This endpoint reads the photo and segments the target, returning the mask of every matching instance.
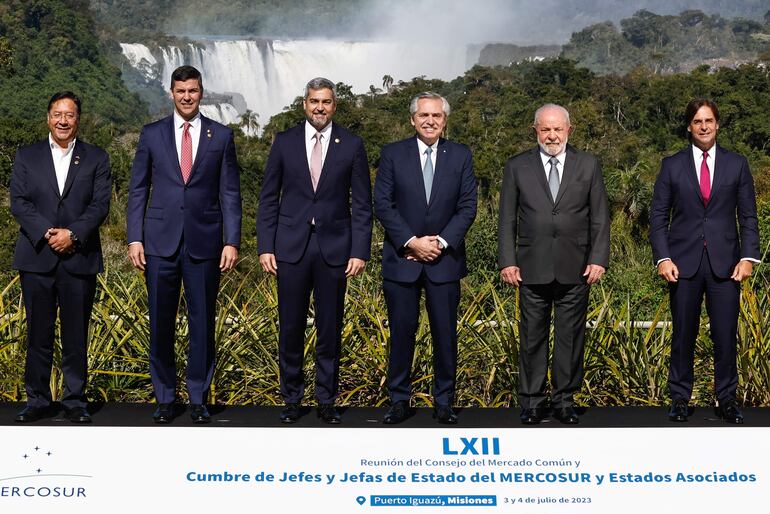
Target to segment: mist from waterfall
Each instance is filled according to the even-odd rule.
[[[477,61],[479,49],[462,45],[448,45],[425,60],[415,53],[414,46],[407,43],[394,41],[338,41],[325,39],[311,40],[221,40],[202,39],[181,47],[169,46],[151,48],[139,43],[121,44],[124,55],[129,63],[147,79],[159,81],[163,88],[169,88],[171,74],[175,68],[183,64],[189,64],[199,69],[203,77],[204,91],[231,96],[234,102],[224,109],[231,115],[233,110],[242,114],[247,109],[259,115],[261,126],[303,94],[305,84],[311,77],[324,76],[335,82],[343,82],[352,86],[355,93],[365,93],[371,86],[382,88],[383,76],[390,75],[396,80],[409,80],[418,76],[450,80],[461,74]]]

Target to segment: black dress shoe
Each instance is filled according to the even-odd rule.
[[[540,408],[523,408],[520,415],[520,419],[522,424],[529,425],[535,425],[540,423],[545,416],[543,410]]]
[[[69,409],[65,408],[65,417],[74,423],[85,424],[93,422],[90,415],[87,411],[85,407],[75,407]]]
[[[23,410],[18,413],[13,421],[20,423],[27,423],[36,421],[50,415],[50,407],[40,407],[26,406]]]
[[[674,400],[668,412],[668,417],[670,421],[675,422],[685,422],[688,420],[689,412],[688,402],[682,398]]]
[[[173,403],[159,403],[153,415],[153,419],[156,424],[166,424],[171,423],[174,417],[173,409],[174,405]]]
[[[574,425],[579,423],[579,418],[575,410],[572,406],[565,406],[567,407],[556,408],[553,413],[554,418],[564,424]]]
[[[383,423],[392,425],[401,423],[409,417],[410,411],[408,401],[398,401],[393,404],[383,418]]]
[[[319,404],[317,410],[318,416],[324,423],[329,424],[341,424],[341,418],[334,405],[332,404]]]
[[[736,404],[735,400],[728,400],[724,402],[720,402],[719,406],[715,408],[716,415],[723,420],[729,423],[736,424],[743,424],[744,420],[743,416]]]
[[[300,403],[287,403],[279,416],[282,423],[288,424],[292,424],[297,422],[300,416]]]
[[[191,404],[191,418],[194,424],[205,424],[211,421],[209,412],[204,404]]]
[[[458,420],[458,416],[450,405],[435,404],[433,416],[440,424],[457,424]]]

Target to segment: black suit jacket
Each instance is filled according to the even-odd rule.
[[[668,256],[677,265],[681,278],[691,278],[699,268],[705,240],[712,270],[717,277],[728,278],[739,260],[745,257],[759,260],[760,256],[757,212],[753,181],[746,158],[717,146],[715,157],[715,166],[709,203],[704,206],[693,158],[692,146],[664,159],[655,185],[650,218],[650,239],[655,263]],[[738,233],[736,219],[740,228]]]
[[[607,269],[609,262],[609,233],[610,221],[607,198],[600,166],[594,155],[579,151],[568,144],[560,189],[555,202],[551,197],[539,148],[524,152],[510,159],[505,166],[500,202],[498,235],[499,255],[498,267],[519,266],[523,284],[546,284],[555,280],[563,284],[585,283],[586,278],[582,276],[587,264],[601,265]]]
[[[11,198],[11,211],[20,226],[13,262],[13,268],[24,271],[45,273],[51,271],[60,261],[67,271],[77,274],[95,274],[103,270],[103,265],[99,233],[99,227],[108,214],[111,191],[111,178],[108,155],[101,148],[76,140],[63,193],[59,193],[55,171],[48,139],[18,149],[14,162],[10,186]],[[46,231],[54,226],[72,230],[79,239],[73,254],[58,254],[49,247],[45,238]]]
[[[441,283],[459,280],[467,274],[464,238],[475,218],[477,203],[476,179],[473,170],[471,153],[467,146],[443,139],[439,140],[436,152],[436,166],[430,201],[426,202],[420,155],[416,136],[384,146],[382,150],[375,186],[374,205],[376,214],[385,229],[386,235],[383,247],[382,273],[384,278],[401,282],[415,282],[424,270],[431,281]],[[449,245],[436,260],[429,263],[410,261],[405,257],[403,245],[413,236],[421,237],[427,235],[440,235]]]

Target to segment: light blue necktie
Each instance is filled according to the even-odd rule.
[[[431,157],[432,151],[432,147],[427,147],[426,151],[425,149],[426,159],[425,164],[423,168],[423,174],[425,189],[426,198],[426,202],[430,201],[434,171],[433,165]]]
[[[559,190],[560,182],[557,168],[558,160],[556,157],[552,157],[548,160],[551,166],[548,177],[549,188],[553,199],[555,203],[555,201]]]

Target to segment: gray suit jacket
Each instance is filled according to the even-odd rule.
[[[505,168],[500,201],[498,234],[499,256],[498,267],[518,266],[521,270],[523,284],[545,284],[554,281],[564,284],[586,283],[582,275],[587,264],[596,264],[607,268],[609,263],[609,231],[610,221],[607,197],[600,166],[596,157],[567,145],[567,150],[561,186],[556,199],[552,199],[538,147],[509,159]]]

